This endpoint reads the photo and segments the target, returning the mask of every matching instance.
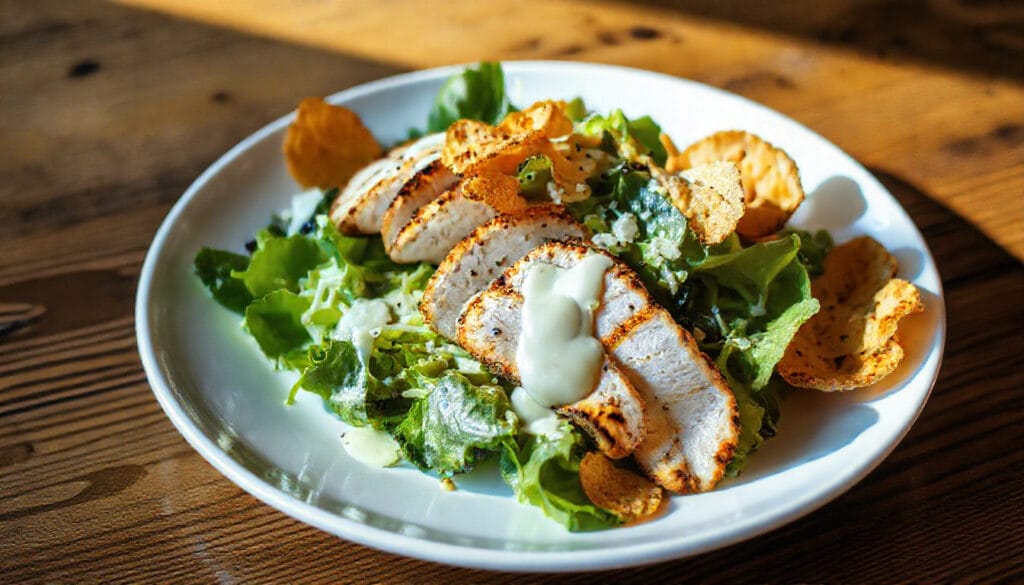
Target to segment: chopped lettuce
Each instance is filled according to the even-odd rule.
[[[616,515],[593,504],[586,495],[580,483],[579,470],[580,463],[587,450],[585,443],[577,430],[565,423],[557,434],[551,435],[522,435],[517,442],[506,443],[500,461],[501,474],[513,490],[520,502],[534,505],[542,509],[546,515],[571,531],[597,530],[616,526],[622,523]]]
[[[428,116],[427,133],[443,132],[455,121],[466,118],[478,120],[492,124],[497,124],[514,108],[509,102],[506,95],[503,70],[499,63],[483,62],[476,68],[466,68],[462,73],[451,77],[444,85],[436,97],[432,108]]]
[[[194,262],[194,271],[201,281],[210,291],[214,299],[222,305],[237,313],[244,313],[246,308],[253,300],[252,295],[241,280],[232,277],[232,272],[243,271],[248,267],[250,257],[204,246],[197,255]]]
[[[570,211],[596,233],[610,233],[616,237],[609,250],[622,258],[638,273],[649,289],[662,304],[670,308],[677,296],[681,286],[687,279],[692,266],[704,261],[710,252],[688,227],[687,220],[655,183],[645,166],[623,162],[590,182],[594,193],[590,199],[568,205]],[[612,229],[616,222],[628,215],[637,225],[636,233],[624,239]]]
[[[667,152],[660,140],[661,128],[651,117],[645,116],[630,121],[622,111],[617,109],[608,115],[592,114],[577,123],[577,131],[592,136],[605,136],[612,141],[607,143],[616,147],[611,154],[618,154],[627,160],[636,160],[639,156],[648,155],[659,165],[665,165],[667,158]]]
[[[577,97],[566,103],[565,112],[569,119],[575,123],[582,121],[590,113],[581,97]]]
[[[300,388],[320,395],[328,407],[347,423],[356,426],[371,425],[376,428],[387,428],[397,423],[408,409],[412,401],[401,395],[403,387],[373,373],[379,361],[372,358],[369,367],[363,365],[352,342],[344,340],[328,340],[321,345],[309,350],[309,364],[296,384],[296,389]]]
[[[798,256],[810,276],[818,276],[824,272],[824,260],[829,251],[834,247],[833,239],[827,230],[820,230],[813,232],[802,230],[788,229],[781,232],[785,234],[796,234],[800,240],[800,249]]]
[[[521,194],[531,200],[545,199],[548,197],[547,186],[552,179],[551,160],[545,155],[536,155],[528,158],[521,163],[517,171],[516,177],[519,182]]]
[[[302,316],[309,306],[309,300],[284,289],[272,291],[253,302],[245,309],[245,327],[255,339],[263,352],[271,359],[276,359],[290,352],[300,349],[311,340],[302,322]]]
[[[245,270],[231,272],[232,276],[242,280],[254,299],[258,299],[270,292],[281,289],[298,292],[300,279],[306,277],[308,271],[325,260],[325,255],[316,240],[300,235],[285,237],[276,234],[273,230],[263,229],[257,235],[257,249],[253,254]]]
[[[396,430],[395,435],[407,459],[422,468],[434,470],[443,475],[463,472],[472,468],[479,458],[497,450],[503,443],[513,438],[517,428],[517,419],[502,388],[492,385],[476,385],[458,371],[448,370],[443,375],[424,384],[427,395],[416,401]]]

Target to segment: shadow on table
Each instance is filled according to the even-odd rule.
[[[656,5],[673,11],[788,35],[829,46],[846,48],[880,59],[910,59],[937,66],[1019,80],[1024,79],[1024,4],[1009,2],[938,2],[922,0],[903,1],[842,0],[831,2],[796,0],[769,3],[762,0],[692,0],[685,2],[669,0],[641,0],[642,4]]]

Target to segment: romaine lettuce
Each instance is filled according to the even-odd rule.
[[[614,514],[593,504],[586,495],[580,483],[579,470],[580,463],[587,450],[583,439],[575,428],[566,423],[561,427],[560,432],[553,435],[521,435],[517,442],[507,442],[501,456],[500,467],[502,476],[512,489],[520,502],[534,505],[542,509],[547,516],[563,525],[570,531],[583,531],[604,529],[621,524],[621,520]]]
[[[309,365],[303,372],[293,391],[300,388],[320,395],[328,407],[347,423],[356,426],[370,425],[379,429],[387,429],[397,425],[413,401],[402,396],[403,386],[394,384],[387,376],[374,375],[375,363],[381,362],[379,357],[372,358],[368,368],[363,365],[353,344],[345,340],[329,340],[309,350]],[[385,365],[384,370],[391,370]]]
[[[194,261],[194,271],[201,281],[210,291],[214,299],[222,305],[237,313],[243,314],[246,308],[253,300],[252,295],[241,280],[232,277],[232,272],[244,271],[248,267],[249,257],[231,252],[204,247],[197,255]]]
[[[483,62],[476,68],[467,68],[460,74],[452,76],[444,85],[436,97],[432,108],[428,116],[427,133],[443,132],[455,121],[466,118],[478,120],[492,124],[497,124],[514,108],[509,102],[506,95],[503,70],[499,63]]]
[[[665,165],[667,158],[667,152],[660,140],[661,128],[651,117],[645,116],[632,120],[628,119],[621,110],[616,109],[608,115],[592,114],[577,123],[577,131],[592,136],[608,135],[616,147],[614,154],[619,154],[629,161],[643,155],[649,155],[657,165]]]
[[[447,370],[441,377],[425,382],[423,390],[428,394],[417,400],[395,431],[395,436],[401,446],[406,459],[425,469],[431,469],[445,476],[470,470],[481,457],[497,450],[504,442],[512,440],[517,430],[517,419],[502,388],[492,385],[476,385],[456,370]]]
[[[309,306],[309,300],[285,289],[272,291],[251,303],[245,310],[245,327],[257,342],[263,352],[271,359],[276,359],[287,353],[300,349],[311,340],[302,321],[302,316]]]
[[[232,276],[242,280],[254,299],[258,299],[270,292],[281,289],[298,292],[300,279],[304,279],[310,270],[324,261],[326,257],[316,240],[302,235],[295,235],[288,237],[277,236],[271,229],[263,229],[257,235],[257,249],[253,254],[245,270],[231,272]]]

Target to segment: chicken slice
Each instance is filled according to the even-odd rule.
[[[560,206],[546,205],[529,208],[520,213],[500,216],[480,226],[471,234],[456,244],[443,260],[427,285],[420,304],[420,310],[429,326],[448,339],[455,339],[458,320],[466,303],[471,297],[484,289],[508,267],[545,241],[565,237],[586,238],[587,230]]]
[[[356,173],[339,193],[332,203],[329,214],[332,222],[344,233],[351,235],[363,233],[358,222],[359,217],[358,210],[359,203],[365,198],[367,193],[382,181],[395,176],[401,168],[401,163],[390,157],[384,157],[373,162]]]
[[[365,234],[374,234],[380,231],[384,213],[403,185],[422,169],[440,158],[440,154],[444,144],[444,133],[430,135],[391,150],[387,156],[372,163],[353,177],[335,200],[330,213],[331,218],[342,232],[350,235]]]
[[[610,356],[640,394],[645,408],[647,435],[634,454],[637,461],[660,486],[673,491],[685,493],[710,490],[721,478],[736,448],[739,430],[735,398],[719,372],[700,351],[693,337],[674,321],[667,311],[652,301],[636,274],[617,260],[616,265],[606,272],[602,302],[595,314],[595,335],[600,338]],[[491,288],[505,287],[517,296],[531,267],[541,261],[569,270],[594,250],[581,241],[548,242],[533,250],[507,270]],[[481,351],[481,358],[487,360],[508,350],[501,336],[490,335],[490,345],[481,344],[489,329],[464,342],[468,332],[460,324],[459,343],[473,342]],[[479,318],[483,327],[502,328],[490,320]],[[475,297],[467,307],[466,317],[476,301]]]
[[[712,489],[722,477],[733,456],[739,436],[739,421],[735,398],[721,374],[700,351],[694,338],[675,322],[665,309],[652,304],[622,324],[618,331],[603,339],[606,348],[640,393],[647,408],[648,433],[633,455],[639,465],[662,487],[679,493],[700,492]]]
[[[422,206],[437,198],[458,183],[458,177],[437,159],[421,169],[403,184],[389,204],[381,222],[380,230],[385,247],[389,252],[399,232]]]
[[[500,214],[510,214],[520,212],[527,208],[527,201],[518,195],[519,183],[516,178],[505,175],[480,175],[462,179],[456,187],[447,191],[436,199],[422,206],[413,217],[399,232],[389,251],[390,258],[399,263],[428,262],[439,265],[457,243],[470,234],[476,228]]]
[[[633,271],[614,257],[603,250],[589,246],[580,239],[566,238],[559,241],[537,247],[505,272],[505,280],[513,290],[520,292],[530,268],[537,263],[548,263],[564,269],[571,269],[590,253],[600,253],[614,260],[613,266],[605,272],[602,301],[595,313],[595,336],[602,339],[614,333],[622,323],[653,303],[645,287]]]
[[[590,395],[579,401],[559,407],[555,410],[572,420],[593,438],[599,450],[610,458],[622,458],[633,452],[645,437],[644,404],[628,379],[606,355],[597,385]],[[496,281],[487,289],[472,298],[459,321],[457,336],[459,344],[478,359],[488,364],[493,371],[513,380],[519,380],[516,364],[516,350],[521,330],[522,295]]]

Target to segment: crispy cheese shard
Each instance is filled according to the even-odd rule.
[[[674,204],[687,219],[690,227],[703,243],[709,245],[719,244],[735,231],[745,212],[744,193],[738,168],[734,163],[717,161],[696,166],[677,175],[673,175],[654,165],[650,165],[652,176],[667,192]]]
[[[519,182],[513,177],[505,175],[486,174],[469,176],[436,199],[422,206],[399,232],[389,249],[389,256],[398,263],[429,262],[438,265],[445,259],[457,243],[476,229],[500,214],[514,214],[525,210],[528,202],[518,194]]]
[[[594,451],[586,454],[580,464],[579,475],[582,488],[590,500],[598,506],[611,511],[628,524],[642,521],[656,514],[660,508],[663,498],[663,490],[648,479],[629,470],[615,465],[612,460]]]
[[[508,267],[545,241],[566,237],[587,237],[587,229],[560,206],[545,205],[530,208],[515,214],[501,215],[479,227],[471,234],[456,244],[441,262],[426,287],[420,305],[420,310],[427,324],[444,337],[455,340],[457,322],[468,299],[484,289]]]
[[[849,390],[874,384],[894,371],[905,355],[897,337],[898,320],[910,314],[924,310],[919,293],[911,283],[895,278],[897,262],[880,243],[864,235],[833,249],[825,259],[824,273],[812,282],[812,292],[823,308],[798,331],[778,366],[779,373],[793,386],[829,391]]]
[[[290,174],[304,188],[318,187],[324,189],[343,186],[361,169],[374,160],[381,156],[382,150],[374,137],[355,113],[344,107],[330,105],[320,97],[304,99],[299,105],[295,121],[289,126],[284,140],[283,151]]]
[[[804,199],[804,192],[795,163],[785,152],[751,133],[740,131],[722,131],[707,137],[691,145],[681,153],[668,159],[667,169],[671,172],[684,171],[709,162],[724,161],[735,163],[739,169],[745,196],[746,211],[738,223],[736,231],[746,240],[755,240],[775,233],[783,227],[788,219]]]
[[[521,164],[529,157],[543,155],[551,161],[553,189],[556,202],[566,202],[587,198],[590,194],[585,166],[578,164],[573,155],[558,148],[552,139],[564,137],[572,132],[572,123],[565,114],[563,102],[546,101],[537,103],[523,111],[510,113],[497,127],[482,122],[466,119],[455,122],[448,128],[441,161],[457,175],[492,174],[514,175]]]

